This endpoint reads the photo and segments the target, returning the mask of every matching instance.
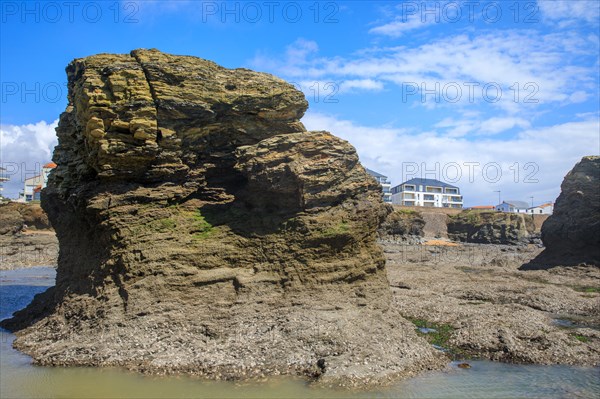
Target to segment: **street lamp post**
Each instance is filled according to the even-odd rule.
[[[493,191],[498,193],[498,205],[501,205],[501,192],[502,191],[498,190]]]

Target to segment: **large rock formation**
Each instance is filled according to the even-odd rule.
[[[498,212],[493,211],[487,212],[466,210],[456,215],[448,215],[448,237],[453,240],[470,243],[491,244],[522,245],[527,244],[536,238],[534,221],[532,216],[521,214]]]
[[[308,106],[303,94],[278,78],[244,69],[229,70],[200,58],[168,55],[154,50],[137,50],[128,55],[103,54],[73,61],[68,67],[69,104],[57,128],[59,141],[53,160],[58,164],[41,199],[59,238],[60,248],[56,285],[2,326],[18,331],[15,346],[34,357],[36,363],[55,365],[117,365],[154,372],[185,372],[217,378],[237,378],[276,374],[310,375],[332,383],[379,381],[441,365],[441,358],[393,308],[381,250],[375,242],[377,226],[386,215],[376,182],[366,174],[352,145],[324,131],[307,132],[299,121]]]
[[[536,258],[521,268],[524,269],[543,269],[558,266],[574,266],[584,264],[600,267],[600,156],[585,156],[565,177],[561,186],[561,193],[556,201],[553,214],[542,225],[542,240],[546,249]]]

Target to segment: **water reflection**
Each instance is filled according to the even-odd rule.
[[[0,398],[234,398],[304,398],[308,397],[329,398],[571,398],[585,398],[600,397],[600,368],[583,368],[560,366],[511,365],[484,361],[470,361],[471,369],[460,369],[453,362],[447,371],[430,373],[405,381],[384,389],[366,392],[355,392],[322,389],[309,386],[302,379],[286,378],[273,378],[262,382],[240,383],[209,381],[183,376],[158,377],[142,375],[117,369],[73,368],[57,368],[33,366],[29,357],[12,349],[13,335],[3,331],[0,349]],[[54,270],[50,268],[36,268],[0,272],[0,318],[9,317],[14,311],[26,306],[36,293],[42,292],[54,282]]]

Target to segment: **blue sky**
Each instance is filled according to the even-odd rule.
[[[152,48],[210,59],[228,68],[244,67],[272,73],[294,83],[305,92],[311,106],[302,121],[310,130],[328,130],[354,144],[364,165],[389,176],[394,185],[415,176],[437,178],[460,186],[467,205],[494,204],[501,190],[502,199],[519,199],[538,203],[555,200],[563,177],[582,156],[600,153],[599,76],[600,1],[507,1],[394,1],[378,2],[344,1],[267,1],[241,2],[203,1],[1,2],[0,40],[1,126],[0,160],[13,176],[3,193],[15,198],[23,180],[50,159],[55,140],[54,127],[67,102],[64,69],[72,59],[103,52],[126,53],[135,48]]]

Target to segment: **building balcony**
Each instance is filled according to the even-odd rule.
[[[462,196],[444,196],[443,198],[443,202],[456,203],[462,203],[463,199]]]

